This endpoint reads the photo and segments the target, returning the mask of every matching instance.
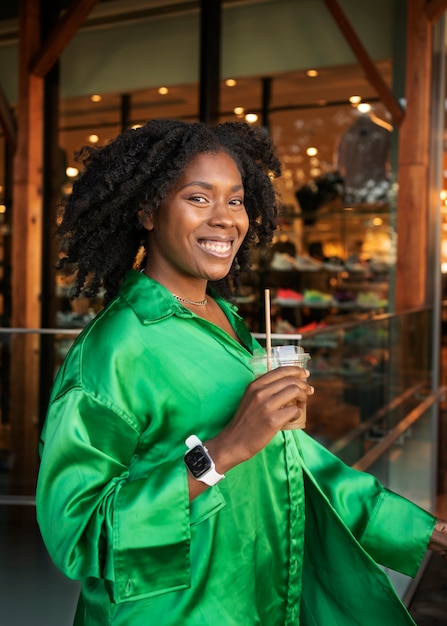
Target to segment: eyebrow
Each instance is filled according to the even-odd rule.
[[[207,182],[198,180],[196,181],[192,181],[188,183],[181,187],[181,190],[185,189],[192,186],[199,186],[209,190],[213,189],[213,185]],[[243,184],[239,184],[241,185],[236,185],[232,187],[231,191],[235,192],[244,189]]]

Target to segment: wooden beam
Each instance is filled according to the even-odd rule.
[[[29,69],[32,74],[43,78],[58,59],[65,48],[78,31],[93,8],[97,4],[98,0],[72,0],[70,5],[46,40],[38,51],[32,58],[30,62]]]
[[[12,232],[12,305],[11,323],[12,327],[31,328],[40,328],[42,253],[42,180],[43,158],[42,150],[43,138],[43,79],[32,75],[28,72],[29,60],[40,47],[41,0],[21,0],[19,6],[19,82],[17,116],[17,147],[14,159],[13,183]],[[12,487],[15,493],[31,493],[37,466],[37,456],[39,392],[39,335],[32,334],[27,336],[13,335],[11,341],[10,364],[10,402],[11,430],[16,461],[12,474]]]
[[[425,7],[425,14],[429,22],[433,24],[435,22],[442,16],[447,9],[447,0],[427,0]]]
[[[0,124],[4,131],[6,139],[12,151],[14,152],[16,148],[17,139],[16,134],[16,127],[15,120],[12,113],[10,105],[2,88],[0,84]]]
[[[337,0],[323,0],[344,36],[347,42],[364,71],[368,81],[376,91],[384,105],[390,113],[396,126],[400,125],[404,117],[404,112],[394,95],[392,91],[385,81],[360,40],[339,4]]]
[[[397,229],[398,238],[395,289],[395,310],[398,312],[426,305],[426,264],[428,241],[427,225],[429,186],[428,176],[430,157],[430,103],[432,60],[432,27],[425,15],[425,0],[411,0],[407,5],[406,72],[406,83],[405,87],[406,107],[405,119],[399,129],[398,176],[398,196]]]

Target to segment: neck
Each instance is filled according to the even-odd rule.
[[[186,281],[180,286],[177,281],[173,284],[163,276],[158,277],[157,273],[152,271],[147,267],[139,271],[145,274],[150,278],[156,281],[162,285],[180,302],[196,306],[205,306],[207,302],[206,289],[207,283],[200,285],[200,289],[194,284],[190,284]]]

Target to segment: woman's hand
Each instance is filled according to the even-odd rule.
[[[428,546],[429,549],[439,554],[447,561],[447,521],[440,519],[436,521],[436,525],[434,529]]]
[[[206,444],[216,464],[216,469],[222,473],[240,463],[249,459],[266,446],[276,433],[286,426],[290,422],[300,417],[302,408],[306,406],[307,396],[314,394],[314,388],[306,382],[309,375],[308,371],[296,366],[284,366],[271,370],[248,385],[234,418],[224,430]]]

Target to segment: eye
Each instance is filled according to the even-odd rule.
[[[188,197],[188,199],[189,201],[201,204],[205,203],[208,201],[206,197],[199,195],[195,194]]]
[[[230,205],[236,207],[243,207],[244,205],[244,200],[240,198],[234,198],[229,201],[229,203]]]

